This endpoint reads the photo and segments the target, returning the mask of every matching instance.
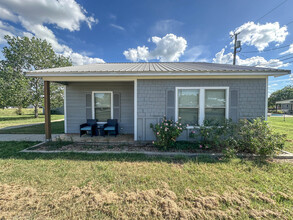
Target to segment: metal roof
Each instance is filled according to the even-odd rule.
[[[291,104],[292,103],[293,105],[293,99],[288,99],[290,100],[277,101],[276,104]]]
[[[77,66],[73,66],[56,68],[39,70],[28,72],[30,76],[31,75],[39,73],[104,73],[108,72],[117,73],[146,73],[144,72],[152,73],[157,73],[161,72],[170,73],[183,72],[181,73],[190,72],[194,73],[205,72],[257,72],[278,73],[289,74],[292,72],[290,70],[286,70],[278,69],[255,67],[224,64],[197,62],[156,62],[154,63],[150,62],[147,63],[102,63],[92,64]]]

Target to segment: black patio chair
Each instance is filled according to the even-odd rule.
[[[87,123],[81,124],[80,127],[80,137],[84,134],[88,134],[86,133],[90,132],[92,138],[94,134],[95,135],[96,135],[97,129],[97,121],[99,120],[93,119],[87,119]]]
[[[104,131],[107,131],[109,136],[110,133],[111,134],[115,135],[115,138],[118,134],[118,120],[116,119],[108,119],[107,122],[108,123],[104,125]]]

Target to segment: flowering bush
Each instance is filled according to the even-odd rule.
[[[161,147],[165,150],[170,147],[172,147],[174,146],[176,142],[176,138],[181,134],[184,129],[184,127],[180,121],[182,121],[180,119],[176,122],[172,120],[168,120],[167,121],[166,116],[164,116],[162,121],[161,122],[154,125],[152,123],[150,126],[152,129],[156,137],[156,141],[153,141],[153,144],[157,146]]]

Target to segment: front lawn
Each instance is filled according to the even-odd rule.
[[[8,129],[0,130],[0,134],[45,134],[45,125],[43,124],[39,124],[37,125],[27,126],[25,127]],[[64,121],[58,121],[56,122],[51,122],[51,128],[52,134],[60,134],[64,133]]]
[[[229,219],[267,218],[290,219],[293,215],[293,164],[272,162],[264,163],[253,161],[236,159],[229,162],[210,158],[173,158],[149,157],[141,155],[108,155],[94,155],[67,153],[53,154],[19,153],[19,151],[35,144],[31,142],[0,142],[0,216],[9,219],[15,218],[38,219],[111,219],[115,218],[124,219],[132,218],[159,219],[165,218],[174,219]]]
[[[285,122],[283,117],[269,117],[268,120],[269,124],[276,132],[287,135],[287,139],[284,150],[288,151],[293,153],[293,117],[289,117],[285,118]]]
[[[23,115],[17,115],[16,113],[16,109],[0,109],[0,129],[3,128],[7,127],[20,125],[31,124],[40,122],[44,122],[44,116],[41,109],[39,111],[39,118],[34,118],[34,113],[33,115],[34,110],[32,109],[23,109]],[[52,121],[57,120],[64,119],[64,116],[62,115],[51,115],[51,119]]]

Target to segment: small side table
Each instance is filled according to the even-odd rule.
[[[105,136],[104,125],[107,123],[105,122],[97,122],[97,135],[104,136]]]

